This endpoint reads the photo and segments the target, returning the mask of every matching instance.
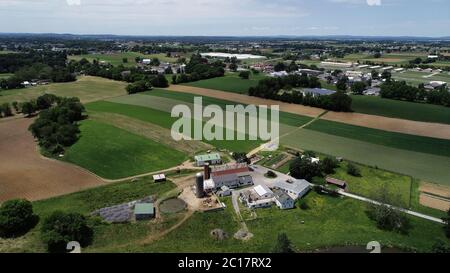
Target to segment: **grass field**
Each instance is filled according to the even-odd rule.
[[[316,151],[325,154],[344,157],[346,159],[370,166],[374,166],[394,172],[409,175],[427,181],[446,185],[450,185],[450,172],[447,170],[450,165],[450,158],[446,157],[393,148],[374,144],[358,140],[327,134],[307,129],[298,130],[286,136],[281,138],[281,144],[292,148]]]
[[[384,116],[388,117],[404,119],[427,122],[450,124],[450,108],[436,105],[401,101],[368,96],[352,96],[353,101],[352,108],[355,112],[363,113],[367,114]]]
[[[360,140],[371,143],[395,148],[437,155],[450,157],[450,140],[438,139],[418,136],[391,132],[357,126],[325,120],[317,120],[306,128],[308,129],[332,135],[334,135],[351,139]]]
[[[218,90],[237,93],[242,94],[247,94],[249,88],[257,85],[260,80],[266,77],[265,75],[261,73],[256,75],[252,74],[248,80],[241,79],[238,75],[238,73],[230,73],[222,77],[210,79],[193,82],[185,84],[184,85],[203,88]]]
[[[83,103],[104,99],[110,97],[125,95],[126,93],[125,87],[127,83],[95,77],[86,76],[84,77],[80,77],[76,82],[64,83],[56,83],[43,86],[33,87],[22,89],[8,90],[0,92],[0,103],[17,101],[20,102],[26,101],[34,99],[43,94],[49,93],[64,97],[79,97]]]
[[[9,78],[10,77],[14,75],[15,74],[9,73],[0,73],[0,80]]]
[[[397,73],[393,73],[392,76],[395,79],[401,81],[405,81],[410,84],[416,86],[422,83],[427,84],[431,81],[443,81],[449,83],[450,83],[450,74],[447,72],[437,74],[433,74],[421,72],[411,71],[404,71],[406,72]]]
[[[122,52],[124,53],[110,54],[96,54],[78,55],[68,56],[69,60],[74,60],[78,61],[84,58],[91,62],[94,60],[104,61],[111,64],[115,66],[122,65],[129,67],[136,65],[135,59],[136,57],[152,59],[153,58],[158,58],[162,62],[168,62],[173,63],[177,61],[177,58],[168,57],[164,54],[152,54],[148,55],[135,52]],[[123,63],[124,58],[128,59],[128,63]]]
[[[85,120],[80,126],[81,134],[81,138],[76,144],[69,148],[64,158],[64,160],[75,164],[89,170],[94,173],[104,178],[111,179],[118,179],[164,169],[176,166],[188,158],[184,154],[147,138],[132,134],[124,130],[105,124],[89,120]]]
[[[284,231],[298,251],[307,251],[334,246],[356,245],[365,246],[369,241],[378,240],[384,247],[395,246],[404,249],[429,252],[436,239],[445,239],[440,225],[415,218],[410,218],[412,227],[408,235],[382,231],[377,229],[374,223],[366,215],[366,206],[356,200],[335,198],[309,193],[305,199],[310,208],[306,210],[297,209],[282,211],[275,207],[267,209],[260,209],[256,211],[257,219],[245,222],[254,236],[249,242],[243,242],[235,239],[231,236],[240,228],[237,221],[229,199],[224,200],[228,207],[224,211],[212,213],[197,213],[184,225],[161,240],[146,246],[134,247],[130,246],[126,251],[139,252],[198,252],[202,253],[221,252],[255,252],[259,253],[270,252],[275,244],[277,235]],[[221,241],[213,240],[209,235],[211,230],[221,228],[230,235],[228,239]],[[306,224],[301,224],[302,220]],[[179,244],[180,240],[184,244]]]

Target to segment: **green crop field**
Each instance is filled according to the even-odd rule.
[[[96,103],[87,104],[88,111],[106,112],[119,114],[133,118],[158,125],[167,129],[171,129],[174,122],[179,119],[171,117],[170,112],[153,109],[149,107],[118,103],[101,101]],[[230,151],[249,151],[263,143],[259,140],[254,141],[250,140],[237,141],[239,140],[232,141],[220,140],[207,141],[203,141],[220,149],[226,149]]]
[[[41,86],[33,87],[22,89],[8,90],[0,92],[0,103],[17,101],[20,102],[26,101],[34,99],[43,94],[49,93],[64,97],[79,97],[83,103],[99,100],[110,97],[120,96],[126,94],[126,83],[95,77],[85,76],[87,77],[80,77],[76,82],[64,83],[57,83]]]
[[[188,93],[172,92],[170,90],[160,89],[157,89],[144,93],[144,94],[157,97],[162,97],[179,101],[192,104],[196,95]],[[303,116],[285,112],[279,112],[279,120],[281,124],[287,125],[295,127],[299,127],[307,123],[313,119],[311,117]],[[236,105],[238,102],[234,102],[205,96],[202,96],[204,106],[211,105],[217,105],[224,109],[225,109],[227,105]]]
[[[369,96],[352,96],[353,101],[352,106],[353,111],[361,113],[404,119],[427,122],[450,124],[450,108],[436,105],[401,101]]]
[[[237,73],[230,73],[223,77],[221,77],[210,79],[193,82],[185,84],[184,85],[203,88],[218,90],[237,93],[242,94],[247,94],[249,88],[257,85],[260,80],[266,77],[265,75],[261,73],[256,75],[252,74],[248,80],[241,79]]]
[[[307,129],[302,129],[281,138],[281,144],[292,148],[316,151],[325,154],[344,157],[346,159],[370,166],[376,166],[382,169],[411,176],[420,179],[427,181],[446,185],[450,185],[450,172],[447,170],[450,165],[450,158],[446,157],[398,149],[366,142],[362,139],[358,140],[327,134]]]
[[[450,157],[450,140],[438,139],[426,137],[391,132],[357,126],[325,120],[317,120],[306,128],[308,129],[328,134],[367,142],[399,149],[414,151],[418,152]]]
[[[135,59],[136,57],[152,59],[153,58],[158,58],[162,62],[168,62],[173,63],[177,61],[177,58],[168,57],[164,54],[149,54],[149,55],[136,52],[122,52],[124,53],[104,54],[96,54],[76,55],[68,56],[69,60],[74,60],[78,61],[84,58],[91,62],[94,60],[103,61],[111,64],[115,66],[122,65],[129,67],[136,65]],[[128,59],[128,63],[123,63],[124,58]]]
[[[111,179],[117,179],[164,169],[176,166],[186,160],[187,156],[182,153],[147,138],[132,134],[124,130],[105,124],[89,120],[85,120],[80,127],[81,133],[81,137],[78,142],[68,149],[63,160],[73,163],[91,171],[96,174],[104,178]]]

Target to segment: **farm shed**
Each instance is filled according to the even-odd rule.
[[[155,214],[155,210],[154,205],[153,203],[139,203],[135,205],[134,214],[135,214],[135,218],[137,221],[148,220],[154,218]]]
[[[162,182],[166,181],[166,177],[165,174],[156,174],[158,175],[153,175],[153,179],[155,183]]]
[[[347,182],[333,178],[329,177],[326,178],[326,183],[329,184],[334,185],[340,188],[345,190],[347,187]]]
[[[195,156],[195,159],[197,166],[201,167],[208,163],[211,165],[214,165],[221,164],[222,161],[220,156],[218,153],[214,153],[212,154],[208,154]]]

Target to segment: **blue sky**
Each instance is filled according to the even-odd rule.
[[[450,36],[450,0],[444,0],[0,0],[0,32],[99,34],[158,35],[234,35],[238,36],[255,35],[369,35],[398,36],[402,35],[415,36]]]

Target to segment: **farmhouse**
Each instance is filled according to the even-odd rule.
[[[263,185],[259,185],[257,186],[242,193],[241,193],[239,198],[243,204],[252,209],[258,208],[271,207],[274,202],[274,193],[267,186]]]
[[[310,184],[308,181],[301,179],[295,179],[290,180],[279,180],[277,181],[273,184],[275,189],[278,189],[286,193],[294,199],[296,200],[303,197],[310,189]]]
[[[425,88],[429,90],[434,90],[447,85],[447,83],[442,81],[432,81],[427,85],[425,85]]]
[[[277,189],[274,193],[275,197],[275,202],[278,207],[283,210],[289,209],[293,209],[295,206],[295,201],[287,194],[282,191],[278,190]]]
[[[218,153],[214,153],[212,154],[208,154],[195,156],[196,165],[200,167],[204,166],[207,162],[210,165],[214,165],[221,164],[222,162],[220,155]]]
[[[225,165],[213,167],[211,171],[205,170],[205,174],[204,189],[207,191],[215,191],[220,189],[225,186],[232,189],[249,185],[253,185],[253,179],[250,173],[250,169],[246,163],[235,164]]]
[[[364,91],[363,92],[364,95],[371,96],[379,96],[380,94],[381,89],[376,87],[372,87],[374,88],[370,88]]]
[[[148,65],[151,64],[151,59],[143,59],[142,62],[142,64]]]

